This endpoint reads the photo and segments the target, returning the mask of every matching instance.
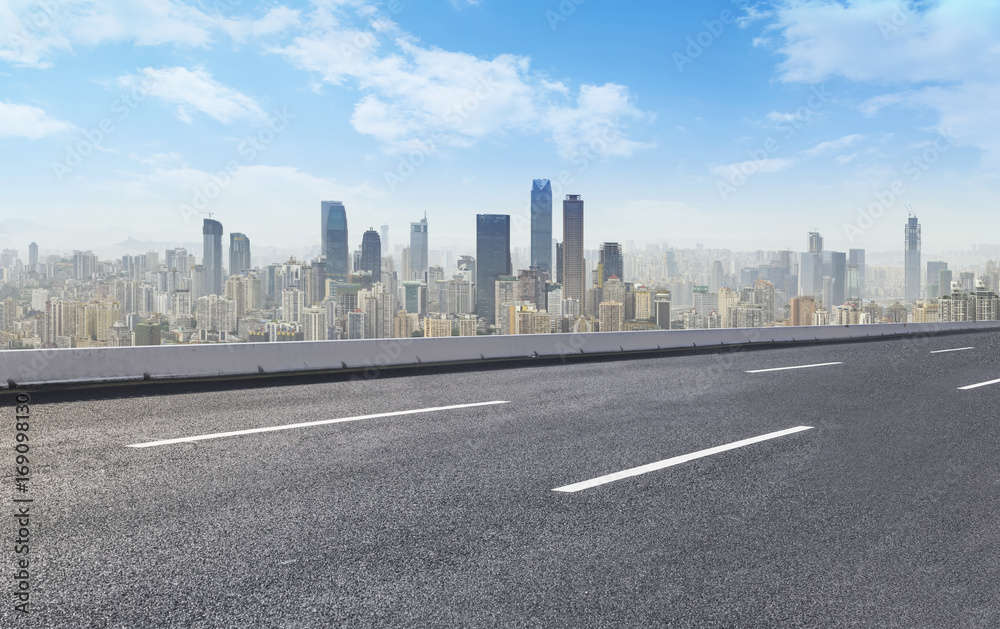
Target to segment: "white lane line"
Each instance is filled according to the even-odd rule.
[[[994,380],[990,381],[972,385],[961,387],[959,387],[959,390],[970,390],[987,386],[998,384],[1000,384],[1000,380]]]
[[[842,362],[830,362],[832,363],[827,363],[808,365],[797,366],[777,368],[746,371],[746,373],[754,374],[758,373],[775,372],[779,371],[803,369],[838,365],[842,365]]]
[[[129,445],[126,447],[139,448],[146,448],[234,436],[287,430],[308,427],[390,417],[429,413],[441,411],[505,404],[509,401],[492,401],[489,402],[466,404],[391,412],[309,422],[210,434],[163,440]]]
[[[627,478],[640,475],[685,463],[694,460],[769,440],[812,429],[814,427],[804,426],[797,427],[763,435],[677,457],[603,476],[593,479],[553,489],[553,491],[572,493],[610,483]]]
[[[962,348],[948,349],[933,351],[929,352],[932,354],[946,353],[951,352],[966,351],[976,349],[973,347],[964,347]]]

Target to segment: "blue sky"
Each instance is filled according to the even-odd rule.
[[[996,242],[1000,130],[994,119],[1000,100],[1000,4],[983,0],[813,0],[626,3],[610,1],[430,0],[271,2],[151,0],[8,0],[0,6],[0,149],[3,155],[0,246],[23,249],[34,239],[46,250],[99,247],[131,237],[159,241],[197,242],[203,210],[261,246],[318,246],[320,200],[344,200],[356,245],[366,227],[390,224],[390,244],[400,244],[409,223],[428,213],[432,249],[474,250],[475,213],[512,213],[515,246],[528,246],[527,212],[532,178],[551,178],[556,194],[582,194],[587,201],[586,246],[610,240],[759,249],[804,248],[807,231],[820,228],[830,248],[900,249],[907,205],[922,219],[926,252]]]

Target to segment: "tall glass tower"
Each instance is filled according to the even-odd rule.
[[[552,192],[550,180],[544,179],[535,179],[533,183],[531,194],[531,266],[537,270],[547,272],[552,278]]]
[[[905,301],[915,302],[920,299],[921,291],[921,227],[916,216],[911,215],[908,219],[905,229]]]
[[[230,233],[230,260],[229,275],[238,275],[243,273],[252,269],[251,262],[250,240],[245,234],[239,233]]]
[[[624,282],[623,261],[623,257],[621,245],[615,242],[607,242],[601,244],[599,254],[599,262],[602,268],[601,279],[602,285],[613,275]]]
[[[420,222],[411,223],[410,242],[410,264],[411,278],[418,280],[423,281],[426,273],[429,267],[428,256],[428,224],[426,215]]]
[[[495,283],[499,277],[512,275],[512,268],[510,250],[510,215],[479,214],[477,218],[477,243],[476,272],[477,302],[476,313],[490,324],[496,324]]]
[[[381,239],[379,233],[371,228],[363,234],[361,250],[360,269],[364,271],[371,271],[372,281],[376,283],[381,281]]]
[[[824,291],[824,306],[828,309],[845,304],[847,293],[847,253],[826,250],[822,252],[823,268],[823,277],[831,279],[829,284],[830,290],[828,294]]]
[[[223,286],[222,275],[222,245],[223,227],[220,222],[210,219],[204,219],[203,228],[203,258],[202,262],[204,269],[204,295],[221,295]]]
[[[326,258],[326,279],[347,283],[350,278],[351,261],[348,243],[348,234],[346,212],[344,205],[338,201],[321,201],[321,229],[322,251]]]
[[[583,308],[584,302],[584,251],[583,246],[584,224],[584,201],[580,195],[567,195],[563,202],[563,299],[576,299]]]
[[[857,267],[857,278],[858,282],[857,299],[865,299],[866,277],[866,263],[865,261],[866,253],[864,249],[850,249],[848,253],[849,257],[848,264]]]

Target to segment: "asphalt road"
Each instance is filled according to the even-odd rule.
[[[192,392],[185,387],[119,390],[130,398],[70,399],[55,391],[31,393],[31,614],[15,613],[9,593],[0,600],[2,627],[408,627],[427,626],[908,627],[999,627],[1000,623],[1000,383],[961,391],[964,386],[1000,379],[1000,333],[976,333],[911,341],[899,340],[325,383]],[[625,470],[796,427],[805,430],[570,493],[553,490]],[[380,417],[137,448],[138,444],[231,431],[486,402],[506,403]],[[6,512],[13,512],[13,400],[4,397],[1,465]],[[2,593],[14,589],[13,518],[6,517]],[[751,371],[817,364],[826,366],[755,373]]]

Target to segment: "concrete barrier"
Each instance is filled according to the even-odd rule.
[[[533,357],[546,358],[573,355],[596,355],[748,345],[924,335],[983,330],[1000,330],[1000,322],[978,322],[970,323],[948,323],[794,327],[503,336],[395,339],[270,343],[253,343],[0,351],[0,388],[71,383],[85,383],[178,378],[229,377],[331,370],[376,370],[387,367],[508,360]]]

